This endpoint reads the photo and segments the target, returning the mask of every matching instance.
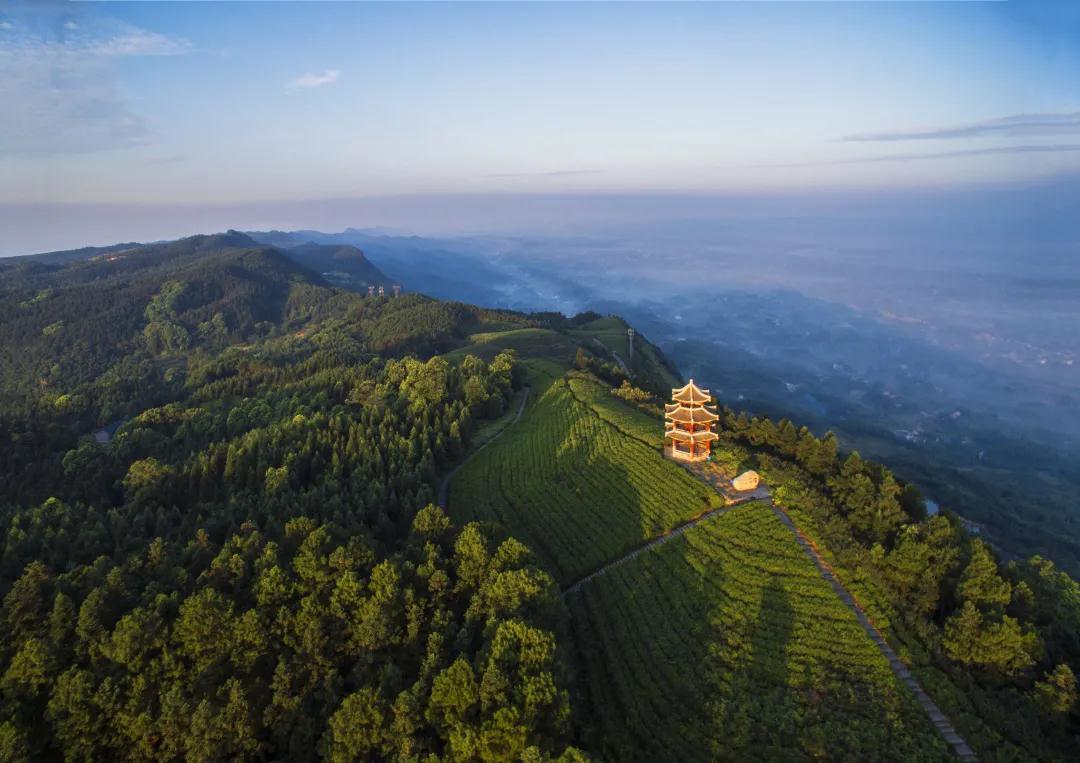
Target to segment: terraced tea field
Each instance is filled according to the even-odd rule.
[[[663,421],[660,417],[650,417],[612,395],[608,386],[593,376],[572,372],[567,377],[568,383],[576,399],[586,404],[602,419],[614,426],[623,433],[640,440],[650,445],[660,452],[664,446]]]
[[[887,662],[768,506],[750,503],[706,520],[680,537],[607,572],[568,596],[582,686],[591,715],[590,749],[611,760],[795,760],[811,758],[842,760],[947,760],[951,753],[924,713],[894,676]]]
[[[722,502],[715,492],[690,477],[683,469],[663,459],[657,449],[624,434],[573,395],[565,379],[558,378],[545,389],[533,388],[537,396],[520,420],[463,467],[450,484],[449,512],[455,521],[484,520],[497,522],[533,549],[562,585]]]

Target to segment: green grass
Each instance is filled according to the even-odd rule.
[[[666,461],[656,449],[622,433],[574,397],[565,379],[557,378],[546,389],[534,384],[533,398],[521,420],[483,450],[456,475],[450,486],[449,511],[455,521],[486,520],[502,524],[511,534],[529,545],[563,585],[713,506],[721,504],[722,499],[675,464]]]
[[[600,319],[584,324],[577,328],[567,331],[571,335],[590,340],[597,340],[609,350],[617,352],[625,359],[628,351],[627,325],[619,319],[609,317]]]
[[[883,656],[768,507],[750,503],[709,519],[674,540],[605,573],[569,597],[579,670],[591,713],[591,749],[611,760],[796,760],[808,758],[884,760],[941,760],[950,757],[948,748],[919,707],[894,676]]]
[[[577,328],[569,330],[568,334],[581,340],[585,347],[595,350],[597,341],[610,351],[617,352],[624,361],[630,363],[635,371],[641,372],[663,385],[674,387],[682,386],[683,382],[661,363],[649,345],[639,339],[635,339],[633,359],[629,357],[627,331],[628,325],[619,319],[607,317],[590,322]]]
[[[557,362],[566,368],[570,367],[578,345],[573,339],[552,330],[536,328],[525,328],[505,331],[478,333],[470,336],[468,344],[445,354],[448,361],[456,362],[471,354],[490,361],[495,355],[506,349],[516,350],[520,358],[541,358]]]

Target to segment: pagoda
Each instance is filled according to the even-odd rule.
[[[708,390],[700,389],[691,379],[688,384],[681,388],[672,390],[672,398],[674,402],[665,406],[665,455],[671,458],[687,461],[705,461],[710,457],[711,442],[719,439],[714,430],[714,424],[719,419]]]

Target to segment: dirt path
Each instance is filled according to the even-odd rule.
[[[625,373],[629,376],[631,373],[629,367],[617,351],[611,350],[597,337],[593,337],[594,344],[595,343],[606,351],[610,351],[616,362]]]
[[[900,659],[857,602],[838,579],[813,542],[802,533],[783,509],[770,500],[769,504],[782,523],[791,530],[799,544],[814,563],[822,577],[830,584],[837,595],[853,612],[860,623],[886,659],[897,678],[906,685],[927,714],[933,724],[952,747],[959,758],[964,761],[978,761],[977,757],[937,705],[926,693],[908,668]]]
[[[477,448],[467,455],[465,459],[447,473],[440,482],[438,493],[438,506],[446,511],[448,507],[448,492],[450,482],[454,475],[485,447],[497,439],[508,429],[519,421],[526,405],[531,387],[525,386],[517,411],[513,418],[495,434]]]

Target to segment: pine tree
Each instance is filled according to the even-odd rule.
[[[990,550],[983,541],[976,539],[971,543],[971,556],[957,588],[957,595],[961,602],[971,602],[982,609],[993,608],[1000,609],[1010,602],[1012,591],[1010,583],[998,575],[997,565]]]

